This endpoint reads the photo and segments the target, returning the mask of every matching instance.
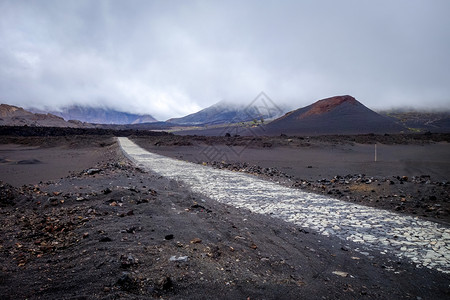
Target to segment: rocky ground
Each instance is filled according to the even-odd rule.
[[[245,163],[230,163],[213,161],[204,163],[215,168],[248,173],[281,183],[288,186],[316,193],[324,194],[334,198],[370,206],[419,216],[423,218],[442,223],[450,224],[450,184],[446,181],[432,181],[429,175],[414,176],[410,179],[406,176],[377,177],[358,174],[337,175],[331,178],[325,178],[315,181],[297,178],[275,168],[265,168]]]
[[[429,269],[418,269],[413,265],[389,255],[382,256],[375,254],[366,256],[352,250],[352,245],[332,237],[325,237],[270,217],[254,214],[225,205],[186,190],[177,183],[136,168],[124,157],[110,137],[106,137],[101,161],[89,168],[55,180],[15,187],[4,182],[0,184],[0,225],[0,260],[2,268],[0,279],[0,298],[5,299],[145,299],[152,298],[175,299],[385,299],[443,299],[449,297],[449,276]],[[270,172],[275,172],[273,176],[281,178],[284,174],[249,166],[233,166],[210,163],[217,167],[245,169],[249,172],[271,177]],[[366,186],[402,186],[415,183],[412,178],[404,179],[388,178],[395,183],[386,182],[360,183]],[[344,179],[342,185],[349,186],[345,181],[358,181],[356,177]],[[75,148],[78,138],[69,138]]]

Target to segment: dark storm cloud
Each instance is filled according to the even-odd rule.
[[[40,107],[45,106],[58,107],[72,103],[108,106],[135,112],[148,112],[161,119],[187,114],[224,99],[244,103],[250,102],[261,91],[265,91],[274,101],[294,107],[303,106],[321,98],[341,94],[351,94],[371,108],[410,106],[440,109],[449,105],[450,77],[450,22],[446,14],[450,9],[450,2],[446,1],[401,1],[127,1],[0,1],[0,101],[12,104]]]

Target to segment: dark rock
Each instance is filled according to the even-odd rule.
[[[149,203],[149,199],[147,199],[143,198],[145,199],[140,199],[136,200],[136,204]]]
[[[141,229],[141,227],[137,228],[134,226],[129,228],[128,228],[124,231],[127,233],[135,233],[136,231]]]
[[[48,200],[47,200],[50,205],[54,206],[58,205],[59,201],[60,200],[56,197],[49,197]]]
[[[210,257],[215,259],[221,256],[221,254],[220,250],[218,246],[215,246],[211,247],[209,252],[206,254]]]
[[[107,189],[102,190],[102,193],[106,195],[107,194],[111,193],[113,191],[109,188],[105,188]]]
[[[137,188],[136,186],[131,186],[133,187],[129,188],[129,190],[136,193],[140,193],[140,192]]]
[[[6,183],[4,183],[0,181],[0,206],[2,207],[7,206],[11,206],[15,205],[14,199],[15,200],[19,195],[19,194],[16,189],[12,186]]]
[[[175,237],[174,236],[173,234],[170,234],[166,235],[164,239],[167,240],[171,240]]]
[[[157,288],[161,290],[168,290],[172,288],[173,287],[173,283],[170,277],[168,276],[166,276],[157,281]]]
[[[135,264],[137,264],[138,261],[130,254],[126,255],[121,255],[120,260],[122,269],[123,268],[128,268]]]
[[[132,278],[128,272],[123,272],[117,281],[117,285],[121,287],[122,290],[126,291],[130,291],[136,288],[136,283],[134,279]]]
[[[99,241],[100,242],[110,242],[113,240],[107,236],[102,237]]]
[[[27,160],[21,160],[16,163],[18,164],[38,164],[42,163],[42,162],[36,159],[31,159]]]
[[[157,194],[157,192],[155,190],[151,189],[149,189],[148,192],[150,194],[153,196],[156,196]]]

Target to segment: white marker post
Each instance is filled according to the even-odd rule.
[[[374,161],[377,162],[377,145],[375,142],[374,153]]]

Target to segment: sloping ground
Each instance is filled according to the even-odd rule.
[[[380,111],[379,113],[389,118],[413,131],[423,132],[427,131],[445,133],[450,132],[450,112],[446,111],[438,112],[410,111],[391,110],[393,111]]]
[[[407,129],[389,119],[374,112],[350,96],[337,96],[318,101],[312,105],[290,112],[268,124],[264,129],[270,135],[286,134],[290,135],[309,134],[349,134],[386,133],[398,133]]]

